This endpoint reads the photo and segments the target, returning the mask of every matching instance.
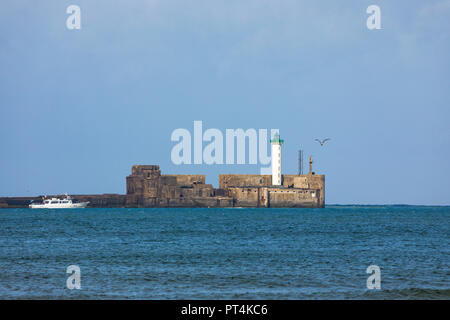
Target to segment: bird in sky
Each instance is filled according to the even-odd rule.
[[[326,141],[327,143],[327,141],[332,139],[328,138],[325,138],[327,139],[323,139],[322,141],[318,139],[315,139],[315,141],[319,142],[322,147]]]

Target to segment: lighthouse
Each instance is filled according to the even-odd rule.
[[[271,144],[271,148],[272,168],[272,185],[276,185],[277,186],[281,185],[281,146],[285,140],[281,140],[279,135],[277,132],[271,140],[270,139]]]

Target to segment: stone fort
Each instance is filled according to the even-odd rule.
[[[324,207],[325,199],[325,175],[318,175],[311,171],[307,174],[303,175],[281,175],[281,185],[272,185],[272,175],[219,174],[219,188],[215,188],[210,184],[205,184],[205,175],[162,175],[158,165],[134,165],[132,169],[131,175],[127,176],[126,181],[127,188],[126,201],[126,207],[267,207],[300,207],[319,208]]]
[[[136,165],[132,167],[132,172],[126,179],[127,190],[126,197],[126,207],[266,207],[298,207],[321,208],[325,206],[325,175],[316,175],[312,169],[312,160],[310,156],[309,167],[309,173],[305,175],[281,175],[281,146],[284,141],[280,139],[279,133],[271,139],[272,175],[219,174],[219,188],[215,188],[210,184],[205,184],[205,175],[162,175],[158,165]]]

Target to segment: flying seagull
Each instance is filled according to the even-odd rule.
[[[315,139],[315,141],[319,142],[322,147],[326,141],[331,140],[330,138],[327,138],[323,140],[322,141],[318,139]]]

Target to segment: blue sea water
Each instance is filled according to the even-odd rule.
[[[7,299],[450,299],[450,207],[400,206],[328,206],[324,209],[89,209],[54,210],[0,209],[0,298]],[[81,290],[69,290],[66,286],[67,275],[66,268],[70,265],[79,265],[81,272]],[[381,267],[381,290],[368,290],[365,283],[370,275],[365,271],[370,264]]]

